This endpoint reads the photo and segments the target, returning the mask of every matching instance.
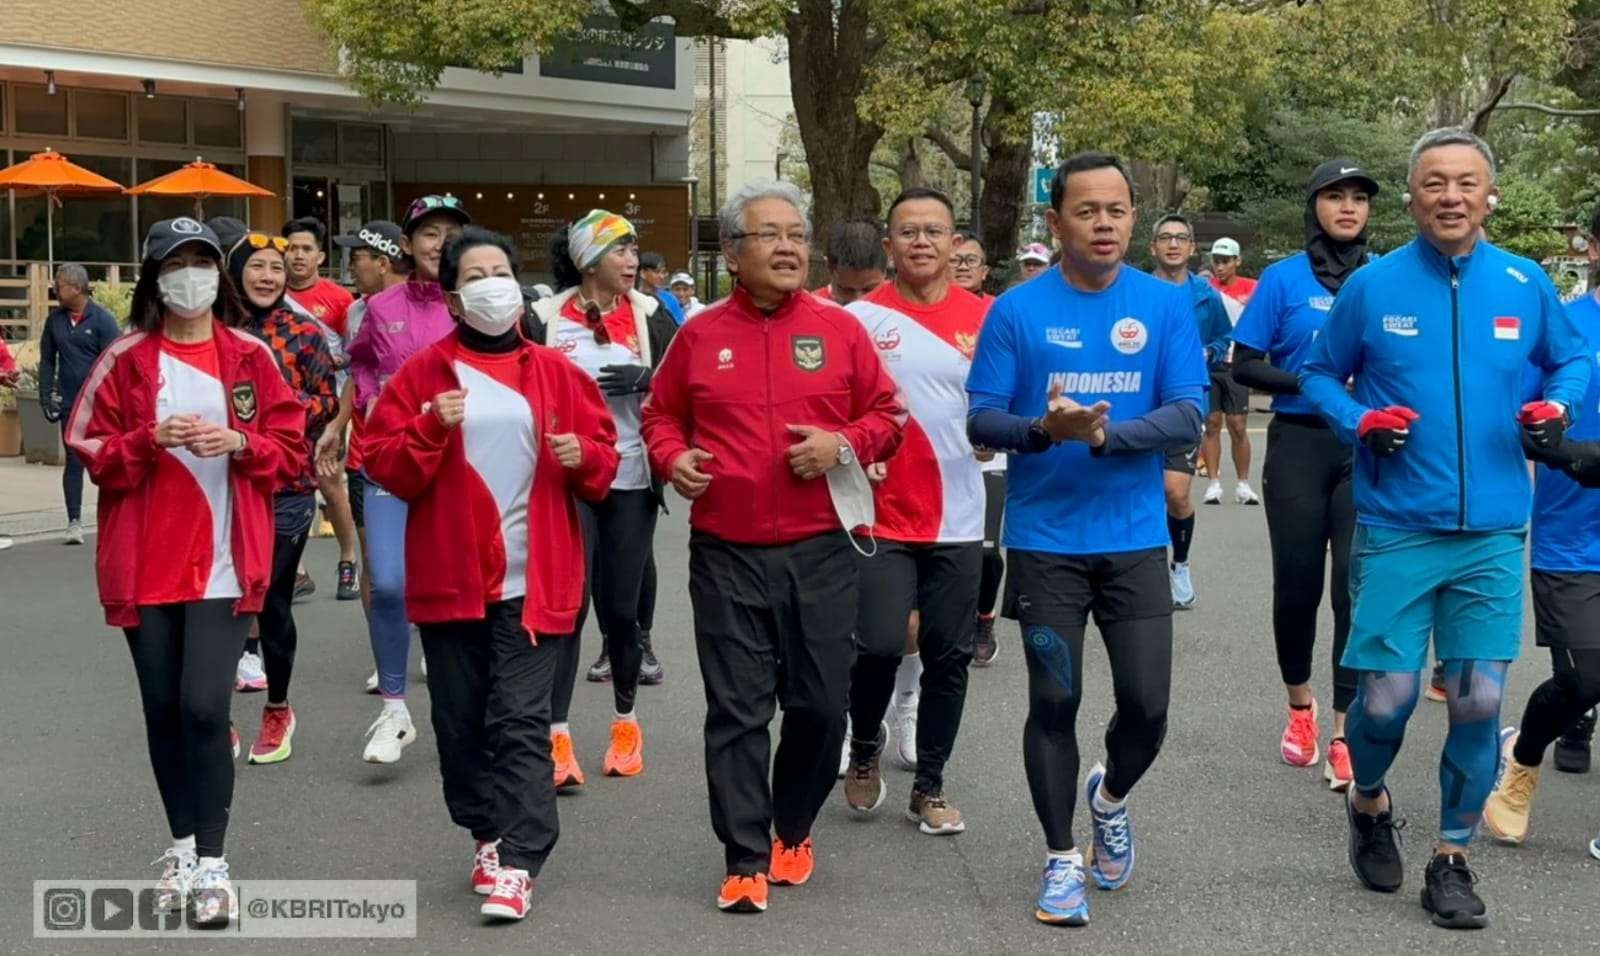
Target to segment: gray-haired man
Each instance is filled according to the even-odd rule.
[[[39,394],[44,416],[62,427],[81,386],[101,353],[121,332],[112,314],[90,297],[90,285],[86,270],[79,264],[63,264],[56,270],[55,289],[59,304],[48,316],[40,339]],[[65,545],[80,545],[84,543],[81,519],[83,468],[77,456],[68,452],[62,481],[68,524]]]

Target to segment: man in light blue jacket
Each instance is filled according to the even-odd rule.
[[[1521,431],[1541,446],[1555,443],[1585,392],[1590,370],[1583,342],[1538,264],[1498,249],[1481,237],[1481,225],[1497,203],[1492,151],[1481,139],[1463,130],[1445,129],[1423,135],[1412,150],[1406,202],[1420,234],[1411,243],[1356,272],[1341,289],[1301,381],[1303,394],[1356,451],[1354,493],[1357,515],[1351,570],[1353,621],[1343,664],[1362,673],[1348,728],[1354,778],[1347,805],[1351,865],[1368,889],[1393,893],[1402,882],[1394,806],[1384,781],[1418,697],[1431,633],[1444,671],[1450,726],[1440,763],[1441,819],[1435,854],[1426,868],[1422,904],[1439,926],[1481,928],[1488,920],[1465,857],[1496,775],[1498,719],[1506,671],[1518,653],[1521,638],[1523,546],[1531,499]],[[1544,399],[1522,406],[1523,374],[1530,362],[1545,373]]]

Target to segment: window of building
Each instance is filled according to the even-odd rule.
[[[243,116],[235,101],[203,99],[191,100],[189,105],[193,120],[194,141],[196,145],[238,149],[241,145],[241,121]]]
[[[5,107],[6,89],[4,85],[0,83],[0,132],[4,132],[6,128],[6,119],[7,113]],[[0,252],[5,251],[2,247]]]
[[[86,138],[127,141],[129,136],[128,97],[120,93],[84,90],[74,90],[72,94],[76,136]]]
[[[60,92],[52,96],[44,86],[13,85],[15,101],[16,128],[18,133],[57,136],[66,136],[68,132],[68,97]]]
[[[308,164],[336,164],[338,160],[338,124],[333,121],[301,117],[295,117],[292,122],[292,158],[294,162]]]
[[[55,262],[73,261],[97,263],[130,262],[134,259],[131,196],[105,196],[65,197],[48,217],[44,197],[16,198],[16,249],[19,259],[45,260],[48,254],[47,222],[53,227]],[[74,153],[71,161],[124,185],[131,182],[132,161],[126,157],[86,155]]]
[[[340,125],[341,151],[341,163],[348,165],[382,166],[384,162],[384,127],[376,125],[348,123]]]
[[[189,141],[187,115],[188,101],[180,98],[166,97],[137,98],[139,138],[141,142],[186,145]]]

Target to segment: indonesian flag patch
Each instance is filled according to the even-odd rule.
[[[1518,340],[1520,336],[1520,319],[1516,317],[1499,316],[1494,318],[1494,338],[1498,340]]]

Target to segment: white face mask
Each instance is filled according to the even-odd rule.
[[[218,270],[213,267],[188,266],[160,274],[158,281],[158,286],[163,303],[173,312],[185,318],[195,318],[209,311],[217,298],[220,279]]]
[[[524,298],[516,280],[509,276],[489,276],[472,281],[458,291],[463,313],[463,321],[473,329],[487,336],[497,337],[509,330],[524,313]]]
[[[871,557],[876,554],[877,546],[871,530],[875,524],[875,502],[872,486],[859,459],[847,464],[840,463],[825,473],[831,500],[836,514],[855,549],[864,556]],[[854,531],[863,526],[867,528],[869,538],[872,542],[872,552],[865,551],[856,543]]]

